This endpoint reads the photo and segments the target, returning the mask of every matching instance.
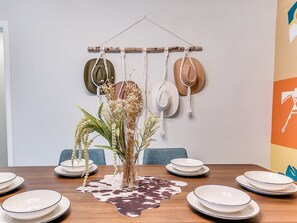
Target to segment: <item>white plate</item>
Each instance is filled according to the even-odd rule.
[[[1,190],[9,186],[16,177],[16,174],[15,173],[7,172],[0,172],[0,188]]]
[[[31,220],[25,222],[35,223],[46,223],[51,221],[59,217],[65,213],[69,208],[70,207],[70,203],[69,199],[63,196],[62,197],[62,198],[60,202],[59,202],[57,206],[53,211],[46,215],[37,219]],[[25,221],[19,220],[17,220],[12,218],[5,213],[1,207],[0,210],[0,222],[3,223],[20,223]]]
[[[255,201],[252,200],[248,206],[242,210],[237,212],[230,213],[226,213],[214,211],[206,207],[199,202],[197,198],[193,192],[190,192],[187,196],[187,200],[190,206],[196,210],[206,215],[222,219],[235,220],[240,220],[247,219],[251,218],[255,216],[259,213],[260,209],[258,205]]]
[[[59,166],[58,166],[54,169],[56,173],[62,176],[73,177],[81,177],[83,173],[84,172],[71,172],[65,171],[63,167]],[[89,173],[95,172],[94,171],[97,169],[97,165],[93,164],[92,164],[89,169]]]
[[[252,191],[263,194],[268,195],[288,195],[293,193],[297,191],[297,186],[293,183],[286,189],[285,190],[275,191],[269,191],[258,188],[250,184],[244,175],[239,175],[241,176],[236,177],[236,181],[242,186]]]
[[[177,175],[184,176],[197,176],[202,175],[208,172],[209,172],[209,168],[208,167],[204,165],[200,170],[193,172],[183,172],[178,170],[174,168],[172,164],[171,163],[166,165],[166,168],[168,171]]]
[[[7,214],[13,218],[24,220],[36,219],[46,215],[55,209],[63,196],[59,192],[51,190],[31,190],[20,193],[16,194],[6,199],[2,204],[2,209],[6,211]]]
[[[272,172],[266,171],[248,171],[243,174],[247,179],[248,179],[249,183],[263,190],[276,191],[280,190],[284,190],[290,186],[294,181],[290,177],[280,174]]]
[[[236,212],[244,209],[251,201],[251,199],[249,195],[241,190],[232,187],[220,185],[205,185],[197,187],[194,191],[193,191],[200,203],[209,208],[216,211],[223,212]]]
[[[85,165],[86,167],[85,161],[86,163],[85,159],[79,159],[81,160],[76,159],[72,161],[71,158],[70,160],[66,160],[62,162],[61,162],[60,166],[62,166],[65,171],[70,172],[80,173],[85,170]],[[93,160],[89,160],[88,163],[90,167],[93,163]]]
[[[175,169],[176,169],[183,172],[194,172],[199,171],[204,164],[202,161],[194,159],[186,158],[178,158],[171,160],[171,163]]]
[[[1,190],[0,191],[0,195],[8,192],[17,188],[18,187],[23,184],[24,180],[24,178],[17,176],[9,186]]]

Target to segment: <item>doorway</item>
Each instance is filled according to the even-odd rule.
[[[8,23],[7,21],[0,21],[0,167],[13,166],[14,162],[13,161],[13,148],[12,131],[11,100],[10,81],[9,52]]]
[[[0,116],[0,163],[0,167],[4,167],[8,165],[7,156],[7,142],[6,123],[6,115],[5,90],[5,86],[4,67],[4,44],[3,31],[4,30],[0,29],[0,109],[1,107]]]

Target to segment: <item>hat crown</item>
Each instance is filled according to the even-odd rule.
[[[192,57],[188,57],[184,58],[181,58],[177,60],[174,64],[174,77],[176,85],[177,88],[180,94],[180,95],[185,96],[188,94],[189,86],[192,94],[199,93],[197,92],[201,91],[204,86],[205,82],[205,73],[202,64],[196,59]]]
[[[98,85],[100,85],[104,84],[107,80],[107,72],[104,65],[98,63],[95,67],[92,74],[90,75],[93,75],[94,82]],[[92,68],[93,67],[89,67],[90,71],[91,73]]]
[[[169,81],[163,81],[165,80],[157,82],[153,85],[149,95],[150,95],[150,99],[148,104],[150,111],[158,115],[163,115],[163,117],[169,117],[175,114],[178,108],[179,102],[179,97],[177,89],[175,85]]]
[[[197,76],[195,68],[190,64],[185,62],[185,63],[182,69],[181,76],[182,81],[188,86],[193,86],[196,82],[198,78],[198,76]],[[188,59],[187,61],[189,61]]]
[[[113,85],[115,78],[115,71],[112,63],[108,60],[106,60],[107,70],[105,68],[104,61],[101,57],[97,62],[96,66],[94,66],[97,60],[98,59],[94,58],[89,60],[88,60],[84,68],[84,82],[87,89],[90,93],[95,94],[97,93],[97,86],[101,86],[105,83],[112,83]],[[101,93],[103,93],[102,90]],[[93,73],[92,71],[93,68]]]
[[[160,89],[156,92],[155,99],[156,106],[159,110],[163,111],[167,110],[169,108],[171,104],[171,98],[170,94],[165,90],[167,89]]]
[[[127,85],[128,84],[132,84],[136,85],[137,89],[138,88],[137,84],[135,82],[128,80],[130,81],[123,81],[117,82],[117,83],[112,86],[114,86],[114,90],[115,96],[117,99],[126,99],[127,97],[126,89]]]

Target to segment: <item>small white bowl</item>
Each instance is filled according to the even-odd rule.
[[[204,164],[202,161],[194,159],[184,158],[178,158],[171,160],[171,162],[174,168],[180,171],[185,172],[195,172],[201,169]]]
[[[11,184],[12,184],[13,180],[16,178],[16,174],[9,172],[0,172],[0,190],[1,190],[7,187]]]
[[[35,219],[43,216],[54,210],[63,196],[59,193],[51,190],[32,190],[34,191],[29,191],[18,194],[11,197],[5,200],[2,204],[2,209],[11,217],[17,219],[24,220]]]
[[[66,160],[61,163],[60,166],[62,166],[65,171],[70,172],[81,172],[85,171],[85,159],[80,159],[82,160],[73,160],[73,166],[72,164],[72,160]],[[89,160],[89,168],[93,163],[93,161],[91,160]]]
[[[230,187],[218,185],[206,185],[198,187],[194,190],[194,193],[198,199],[200,203],[208,208],[219,212],[230,213],[236,212],[244,209],[251,201],[251,200],[250,196],[246,193],[240,190]]]
[[[266,171],[249,171],[244,173],[244,175],[250,184],[251,184],[256,187],[264,190],[273,191],[283,190],[288,188],[293,182],[293,179],[284,175]]]

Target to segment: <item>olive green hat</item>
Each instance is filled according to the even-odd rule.
[[[113,64],[108,60],[106,60],[106,62],[108,73],[106,71],[103,59],[99,59],[99,60],[96,66],[94,67],[95,64],[97,59],[93,58],[88,61],[85,65],[84,70],[84,82],[87,89],[90,93],[95,94],[96,94],[97,90],[97,86],[101,86],[105,83],[109,83],[113,84],[115,80],[115,72]],[[93,75],[93,82],[92,80],[92,76],[90,75]]]

